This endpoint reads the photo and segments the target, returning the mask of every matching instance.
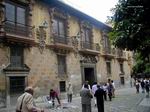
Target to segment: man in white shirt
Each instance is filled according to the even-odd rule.
[[[92,89],[93,97],[97,89],[97,82],[94,82],[93,87],[92,85]],[[95,105],[96,107],[96,98],[94,98]]]
[[[115,84],[113,80],[111,80],[111,81],[113,88],[112,92],[112,96],[115,97]]]

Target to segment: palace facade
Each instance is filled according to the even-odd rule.
[[[132,67],[132,52],[126,51],[116,48],[112,46],[109,39],[108,34],[111,30],[111,28],[105,24],[81,12],[62,2],[55,0],[0,0],[0,99],[3,104],[8,106],[13,104],[18,95],[23,92],[25,87],[29,85],[32,86],[38,90],[37,93],[39,95],[45,95],[49,94],[49,90],[52,88],[58,91],[63,98],[66,92],[66,87],[68,82],[72,82],[74,94],[77,94],[85,80],[88,80],[90,84],[96,81],[102,83],[107,82],[108,77],[109,78],[113,79],[117,86],[118,85],[125,84],[125,82],[130,76],[131,71]]]

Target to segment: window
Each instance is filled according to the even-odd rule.
[[[60,92],[66,92],[66,82],[65,81],[61,81],[59,82],[60,88]]]
[[[23,63],[23,48],[18,46],[14,46],[10,48],[10,60],[11,66],[16,67],[22,67]]]
[[[66,36],[65,31],[65,20],[60,18],[54,18],[53,24],[52,25],[54,34],[58,37],[63,38],[65,38],[65,34]]]
[[[112,62],[108,61],[106,62],[107,74],[107,75],[111,75],[111,63]]]
[[[123,73],[124,73],[123,64],[124,63],[120,63],[120,72]]]
[[[5,4],[6,10],[6,19],[9,21],[15,22],[15,6],[11,4],[7,3]]]
[[[10,77],[10,94],[23,93],[24,92],[25,84],[25,77]]]
[[[82,41],[83,46],[81,47],[88,49],[92,49],[91,36],[91,30],[88,28],[84,27],[83,30],[83,40],[82,38],[83,43]]]
[[[110,46],[108,37],[104,37],[104,47],[109,47]]]
[[[18,4],[14,2],[8,1],[5,4],[6,14],[5,12],[6,19],[5,28],[6,32],[7,32],[18,35],[23,36],[30,36],[28,35],[29,33],[29,26],[27,26],[27,20],[26,22],[27,14],[27,9],[26,7],[28,6]]]
[[[61,75],[65,75],[66,73],[66,56],[62,55],[57,55],[58,63],[58,74]]]
[[[11,24],[24,25],[26,24],[26,19],[25,21],[26,13],[26,8],[25,7],[12,2],[7,2],[5,3],[6,13],[6,17],[7,21],[11,23]]]
[[[89,28],[84,27],[83,30],[83,41],[87,42],[91,42],[90,35],[91,33]]]

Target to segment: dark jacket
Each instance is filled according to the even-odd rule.
[[[102,88],[98,88],[94,95],[96,98],[97,102],[98,112],[104,112],[104,96],[105,92]]]

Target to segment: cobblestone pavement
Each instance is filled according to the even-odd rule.
[[[111,101],[105,101],[105,112],[150,112],[150,98],[145,98],[145,94],[143,93],[136,94],[135,89],[136,88],[125,87],[116,90],[116,97]],[[80,97],[77,97],[73,98],[73,103],[67,103],[66,99],[61,101],[62,102],[62,106],[57,108],[49,109],[49,107],[48,103],[46,103],[38,102],[37,105],[44,108],[48,108],[44,110],[46,111],[44,112],[81,112],[81,104]],[[0,112],[15,112],[14,109],[15,108],[10,108],[10,110],[6,109],[0,109]],[[98,112],[96,107],[94,105],[94,100],[92,100],[92,112]]]
[[[145,106],[145,104],[142,105],[139,104],[143,101],[144,97],[145,99],[145,94],[141,93],[137,94],[136,95],[135,88],[131,88],[129,86],[128,88],[124,88],[116,90],[116,97],[111,101],[105,101],[105,112],[150,112],[150,105]],[[66,108],[62,109],[60,108],[52,110],[47,110],[47,112],[81,112],[81,108],[80,97],[75,97],[77,98],[73,98],[73,102],[69,104],[66,103],[66,100],[64,100],[62,101]],[[92,102],[92,112],[97,112],[97,108],[94,105],[94,99]],[[150,101],[149,97],[147,100]],[[143,102],[145,103],[145,101]]]
[[[110,102],[111,101],[106,101],[105,104],[105,112],[150,112],[150,102],[149,105],[145,106],[145,102],[144,100],[143,105],[140,105],[140,104],[143,100],[145,96],[146,95],[142,93],[136,94],[135,89],[136,88],[124,87],[123,88],[117,89],[116,92],[116,97]],[[73,102],[68,104],[66,100],[62,100],[62,108],[48,109],[47,108],[46,112],[81,112],[81,104],[80,97],[75,97],[77,98],[73,98]],[[97,112],[97,109],[94,105],[94,99],[92,102],[92,112]],[[150,99],[147,100],[150,101]]]

